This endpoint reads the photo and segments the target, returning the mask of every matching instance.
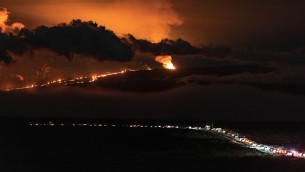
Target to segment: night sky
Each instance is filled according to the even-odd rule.
[[[300,0],[249,0],[245,1],[235,0],[154,0],[26,0],[2,0],[0,14],[0,97],[0,117],[31,117],[112,118],[194,120],[264,120],[279,121],[284,120],[305,121],[305,2]],[[88,76],[127,69],[145,69],[149,66],[153,71],[140,71],[104,78],[90,85],[64,86],[41,89],[37,88],[8,92],[4,90],[60,79],[69,79],[81,76]],[[154,57],[170,55],[177,70],[166,70]]]

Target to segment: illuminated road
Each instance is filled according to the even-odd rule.
[[[293,149],[289,149],[284,147],[268,145],[255,142],[256,141],[251,140],[248,138],[239,134],[239,133],[230,130],[219,128],[212,128],[209,126],[207,126],[202,129],[202,128],[199,130],[206,130],[207,131],[215,134],[230,140],[234,143],[236,143],[249,148],[254,149],[260,152],[275,156],[287,156],[299,158],[305,158],[305,153],[302,153]]]
[[[185,126],[163,125],[122,125],[111,124],[89,123],[76,123],[70,124],[58,123],[56,124],[52,122],[46,123],[34,123],[30,122],[29,125],[35,127],[62,127],[66,126],[79,127],[117,127],[140,128],[154,128],[169,129],[173,129],[194,130],[204,132],[208,132],[219,136],[227,139],[238,145],[257,150],[257,151],[274,156],[285,156],[299,158],[305,158],[305,153],[302,153],[293,149],[290,149],[282,147],[269,145],[258,143],[243,136],[236,132],[227,129],[217,128],[211,128],[211,127],[207,125],[204,127],[193,126],[189,126],[185,127]]]

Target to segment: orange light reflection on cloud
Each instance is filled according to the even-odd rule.
[[[33,6],[23,6],[19,8],[32,9],[25,12],[31,15],[37,16],[48,21],[47,25],[52,25],[63,22],[68,22],[74,19],[91,20],[95,21],[113,31],[119,35],[132,34],[139,38],[144,38],[156,42],[171,36],[171,27],[181,25],[183,21],[172,7],[170,2],[166,0],[160,0],[150,1],[142,0],[144,1],[132,0],[127,1],[125,0],[116,0],[109,2],[73,3],[69,2],[65,3],[61,1],[60,5],[53,3],[38,3]],[[39,26],[41,23],[37,23]]]

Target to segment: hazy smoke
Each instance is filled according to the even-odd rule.
[[[13,76],[20,81],[24,81],[25,80],[23,76],[19,74],[17,74]]]
[[[36,77],[38,85],[39,84],[46,82],[48,80],[48,76],[52,69],[51,67],[46,64],[44,65],[36,72]]]

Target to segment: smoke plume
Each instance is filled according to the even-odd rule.
[[[16,22],[10,25],[8,23],[9,15],[9,11],[5,8],[0,8],[0,32],[3,33],[11,33],[17,35],[22,28],[24,28],[24,25],[21,23]]]
[[[155,59],[156,61],[162,64],[165,69],[169,69],[174,70],[175,68],[175,67],[172,62],[172,57],[167,55],[163,56],[157,56]]]
[[[44,65],[36,72],[36,77],[38,85],[39,84],[46,82],[48,80],[48,76],[52,69],[51,67],[46,64]]]
[[[24,81],[25,80],[23,76],[19,74],[15,74],[14,76],[17,80],[22,81]]]

